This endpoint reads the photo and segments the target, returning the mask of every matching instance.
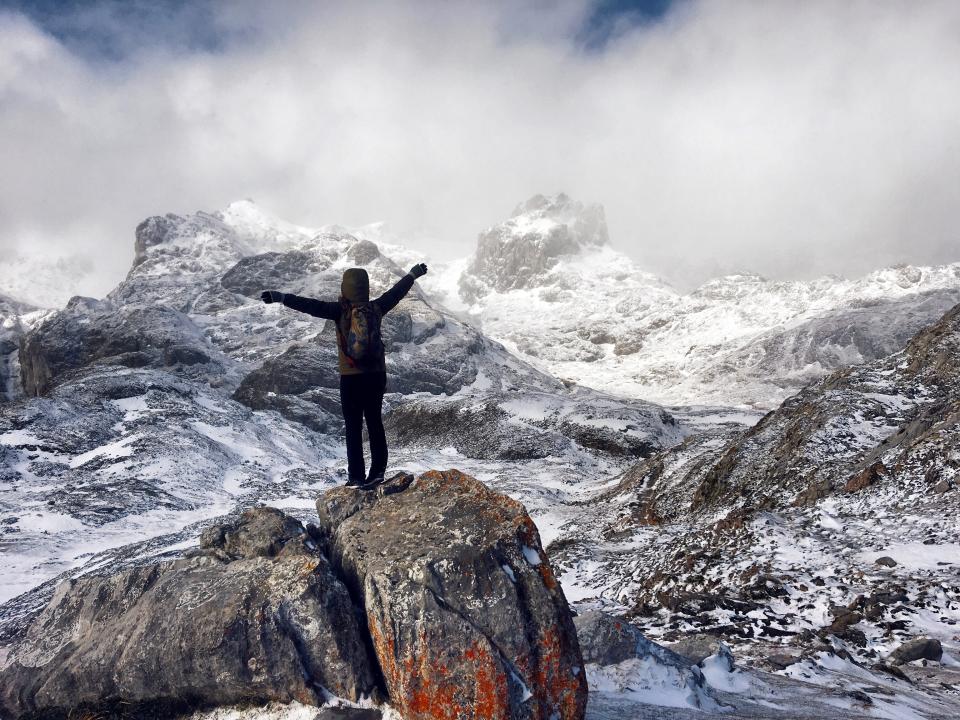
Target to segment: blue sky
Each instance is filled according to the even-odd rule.
[[[242,41],[242,37],[234,37],[221,25],[217,24],[214,9],[218,3],[204,0],[7,0],[0,5],[22,12],[67,45],[94,60],[122,60],[143,36],[149,36],[151,28],[158,26],[177,30],[164,38],[165,42],[186,51],[221,51],[228,42]],[[658,22],[668,13],[675,0],[592,0],[585,4],[579,26],[572,29],[571,40],[585,49],[594,51],[601,50],[611,38],[636,26]],[[171,23],[172,18],[180,18],[183,22]],[[112,23],[97,23],[109,17]],[[544,8],[550,7],[548,3],[539,3]]]

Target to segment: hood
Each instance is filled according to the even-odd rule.
[[[366,270],[361,268],[350,268],[344,272],[341,284],[341,296],[351,302],[369,302],[369,278]]]

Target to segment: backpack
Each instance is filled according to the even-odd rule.
[[[372,302],[349,303],[344,301],[342,320],[343,325],[341,329],[342,347],[344,354],[356,363],[366,364],[377,359],[382,355],[384,350],[381,335],[381,313],[379,307]]]

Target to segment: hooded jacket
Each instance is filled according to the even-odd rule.
[[[382,352],[368,363],[359,365],[344,352],[344,320],[348,322],[350,303],[369,302],[369,278],[366,270],[359,268],[350,268],[344,272],[341,284],[341,294],[339,302],[324,301],[285,293],[282,301],[284,305],[298,311],[333,321],[336,327],[338,350],[338,367],[341,375],[350,375],[380,372],[385,372],[385,358]],[[415,279],[412,275],[408,274],[402,278],[388,291],[373,301],[382,316],[394,308],[413,286]]]

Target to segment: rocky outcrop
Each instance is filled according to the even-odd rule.
[[[627,621],[598,610],[591,610],[575,617],[575,625],[590,682],[607,689],[629,689],[636,694],[656,686],[652,693],[661,693],[668,688],[683,696],[691,706],[706,709],[715,707],[702,671],[693,661],[653,642],[644,636],[638,628]],[[720,652],[730,652],[721,643]]]
[[[217,353],[205,340],[201,332],[188,317],[173,309],[162,305],[139,307],[116,307],[109,302],[77,297],[71,300],[65,309],[54,314],[21,338],[19,352],[22,387],[26,395],[33,396],[45,394],[63,373],[97,362],[108,362],[129,367],[163,367],[201,365],[211,362],[210,355]]]
[[[255,508],[201,532],[200,545],[181,559],[131,567],[107,576],[88,576],[62,582],[48,604],[0,659],[0,715],[13,718],[62,718],[84,713],[129,718],[170,716],[206,707],[294,700],[317,706],[335,697],[357,702],[363,696],[388,700],[407,720],[488,718],[581,720],[584,716],[587,686],[571,613],[539,541],[537,530],[522,505],[455,471],[396,476],[373,492],[338,486],[317,500],[322,526],[305,525],[275,508]]]
[[[888,660],[891,665],[899,665],[918,660],[929,660],[940,663],[943,655],[942,645],[939,640],[925,637],[919,637],[902,644],[891,653]]]
[[[460,293],[469,300],[490,290],[504,291],[528,286],[555,265],[559,256],[575,253],[585,247],[604,245],[609,240],[603,207],[599,205],[585,206],[562,193],[551,197],[536,195],[518,206],[508,220],[485,231],[479,235],[477,250],[460,282]]]
[[[320,272],[329,266],[329,260],[313,253],[292,251],[283,253],[273,252],[244,257],[223,275],[220,280],[221,285],[232,292],[252,298],[259,298],[261,292],[266,289],[282,289],[288,287],[309,273]]]
[[[234,399],[255,410],[276,410],[288,419],[301,423],[319,432],[338,433],[343,427],[339,397],[339,374],[337,369],[336,348],[333,338],[324,336],[312,343],[297,343],[279,355],[268,359],[258,368],[246,375],[233,395]]]
[[[271,508],[249,510],[234,522],[207,530],[192,557],[129,569],[109,577],[85,577],[64,582],[0,669],[0,706],[7,717],[69,718],[86,709],[92,716],[106,711],[124,717],[168,715],[201,707],[275,700],[322,704],[331,693],[354,701],[376,689],[373,667],[348,591],[332,571],[317,542],[299,522]]]
[[[151,247],[161,244],[166,241],[168,237],[175,234],[178,226],[183,222],[183,218],[174,214],[168,214],[164,216],[153,216],[146,219],[136,227],[135,238],[133,269],[147,260],[147,250]]]
[[[428,472],[414,479],[411,475],[397,475],[371,494],[342,486],[326,493],[316,502],[321,524],[329,535],[330,557],[364,607],[369,630],[392,702],[408,720],[452,718],[567,719],[584,717],[587,688],[574,626],[567,603],[540,544],[537,529],[520,503],[493,492],[476,480],[454,470]]]
[[[11,400],[19,393],[19,383],[17,361],[17,355],[20,339],[26,330],[20,316],[39,309],[0,294],[0,403]]]
[[[898,484],[898,493],[916,489],[918,483],[931,486],[943,478],[951,479],[958,470],[948,448],[960,432],[960,305],[955,306],[936,323],[918,333],[903,350],[879,361],[837,372],[794,395],[728,446],[715,464],[704,475],[692,498],[692,509],[762,499],[756,506],[773,507],[804,500],[814,486],[822,488],[818,496],[842,489],[851,494],[877,484]]]

